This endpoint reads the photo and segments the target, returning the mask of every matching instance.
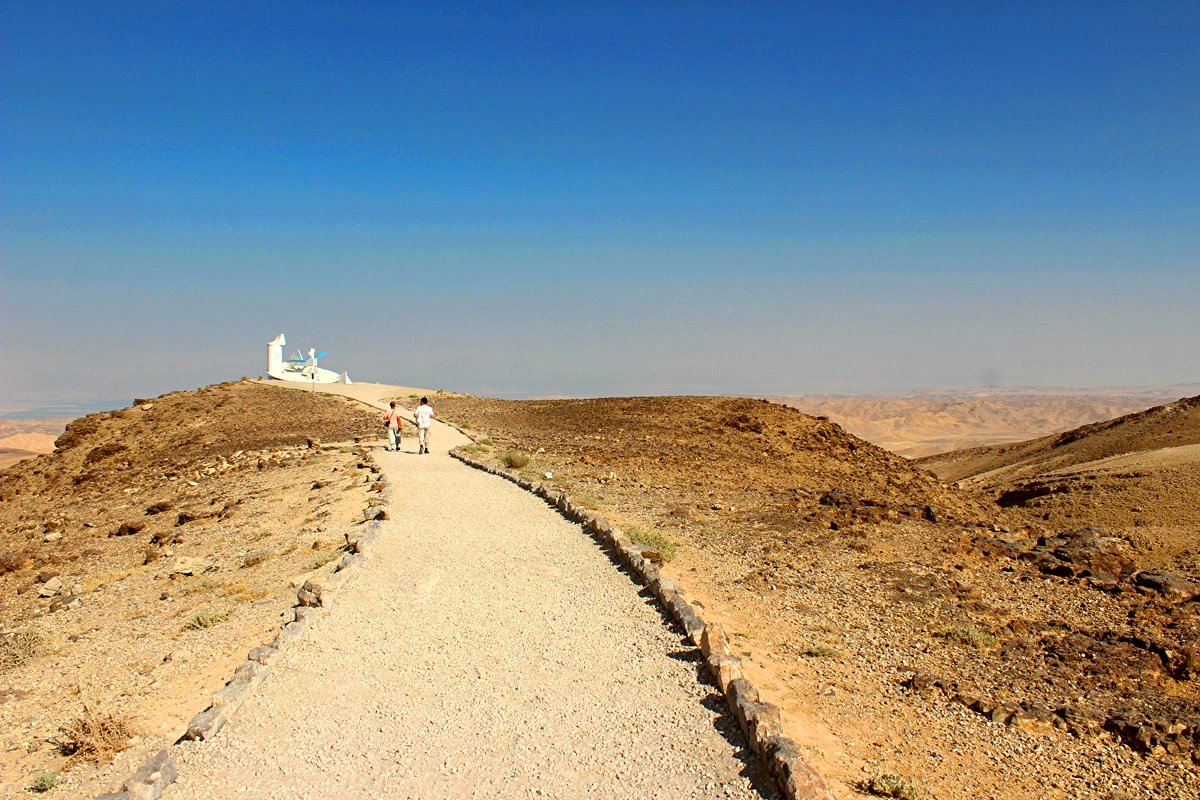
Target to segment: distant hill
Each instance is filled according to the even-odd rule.
[[[1184,391],[1156,388],[1141,390],[975,390],[860,396],[825,395],[775,396],[770,399],[814,415],[825,416],[856,435],[900,455],[911,458],[964,449],[1017,442],[1067,430],[1151,407],[1180,396]]]
[[[1200,525],[1200,440],[1200,395],[1060,433],[1013,444],[968,449],[919,459],[917,463],[943,478],[973,490],[992,494],[1000,506],[1022,508],[1047,521],[1063,524],[1097,524],[1124,532],[1144,551],[1146,562],[1200,576],[1200,554],[1196,553],[1195,529]]]

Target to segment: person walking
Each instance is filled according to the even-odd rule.
[[[415,422],[417,427],[419,447],[418,454],[424,454],[428,453],[429,434],[433,419],[437,418],[437,413],[429,404],[428,397],[421,397],[420,403],[415,412]]]
[[[390,401],[390,408],[385,417],[385,423],[388,435],[388,450],[399,451],[401,443],[403,422],[398,410],[396,401]]]

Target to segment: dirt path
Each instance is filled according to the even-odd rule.
[[[439,424],[430,455],[418,456],[411,437],[400,454],[379,451],[377,457],[395,492],[392,518],[384,525],[377,550],[298,646],[287,651],[264,685],[212,742],[176,747],[180,778],[166,798],[465,798],[470,797],[759,798],[757,771],[718,692],[698,680],[701,664],[679,635],[668,629],[659,612],[580,530],[516,487],[453,462],[446,452],[466,439]]]

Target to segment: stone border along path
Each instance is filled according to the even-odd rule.
[[[182,764],[181,797],[382,797],[551,796],[760,797],[730,741],[715,730],[729,725],[703,699],[691,653],[651,652],[636,637],[612,642],[603,619],[553,632],[556,639],[572,639],[560,655],[581,661],[552,660],[560,668],[535,676],[534,689],[567,678],[571,686],[565,695],[537,691],[522,700],[517,723],[500,709],[501,728],[489,727],[482,752],[463,753],[470,740],[470,719],[445,718],[492,708],[478,685],[490,661],[473,663],[474,675],[453,674],[456,683],[400,711],[371,704],[372,697],[342,698],[346,683],[361,691],[364,677],[400,685],[401,700],[411,700],[413,683],[438,684],[428,676],[447,663],[420,663],[431,647],[444,654],[446,640],[462,645],[456,625],[485,636],[467,637],[471,652],[489,649],[511,619],[444,619],[430,631],[400,631],[410,649],[382,675],[370,673],[362,658],[322,668],[321,657],[341,652],[327,641],[349,630],[359,645],[380,627],[379,617],[357,614],[356,625],[337,627],[328,615],[354,616],[362,600],[328,609],[353,566],[368,567],[347,591],[389,593],[389,587],[366,583],[377,561],[403,561],[409,566],[430,566],[413,555],[416,536],[405,543],[407,552],[368,560],[384,533],[386,551],[399,549],[385,503],[393,497],[390,486],[373,503],[365,529],[349,539],[351,550],[331,576],[301,586],[295,617],[271,645],[254,649],[226,687],[213,696],[213,706],[195,718],[175,752]],[[719,626],[703,624],[676,584],[658,575],[653,550],[633,545],[602,519],[574,506],[567,497],[452,452],[460,461],[503,477],[539,495],[594,536],[613,558],[640,576],[698,646],[747,738],[787,798],[827,800],[833,796],[781,731],[778,707],[759,702]],[[101,798],[158,798],[180,771],[171,753],[163,750],[129,778],[124,791]],[[562,573],[538,574],[537,610],[561,625],[559,615],[591,608],[599,577],[569,575],[574,602],[566,609],[544,609],[546,584]],[[684,690],[685,709],[655,710],[660,689],[652,684],[669,667],[683,668],[665,680]],[[263,682],[276,661],[278,676],[221,737],[204,745]],[[600,638],[618,664],[584,675],[592,654],[582,650]],[[519,667],[538,668],[536,647],[498,687],[504,695],[523,688]],[[418,586],[393,585],[391,594],[417,588],[417,600],[435,600],[439,569]],[[264,740],[262,719],[299,694],[299,711],[267,725]],[[546,738],[542,743],[513,741],[513,730],[528,733],[531,725]],[[598,689],[607,696],[580,718],[580,706]],[[362,725],[379,729],[356,747],[353,731]],[[600,720],[585,718],[613,705],[619,713]],[[650,675],[637,675],[628,662],[649,662]],[[656,613],[657,634],[678,650]],[[435,440],[434,458],[411,466],[432,465],[445,451]],[[311,625],[319,634],[293,647]],[[513,582],[512,565],[504,564],[501,580]],[[424,773],[411,769],[412,760],[424,761]],[[540,554],[541,539],[524,554]],[[375,726],[380,716],[396,724]],[[360,760],[374,761],[364,772]],[[388,610],[407,612],[393,602]]]
[[[724,629],[718,624],[705,622],[679,585],[670,579],[660,576],[658,566],[662,561],[662,554],[650,547],[633,543],[604,518],[572,502],[567,493],[553,491],[544,484],[532,482],[493,465],[485,464],[455,449],[449,455],[475,468],[499,476],[542,498],[569,520],[576,523],[599,540],[614,559],[640,578],[702,654],[714,680],[725,696],[727,704],[736,717],[751,746],[788,800],[833,800],[833,796],[822,778],[804,759],[797,745],[783,732],[780,709],[773,704],[760,702],[759,693],[745,676],[740,660],[733,655]]]
[[[293,621],[286,623],[270,644],[254,648],[222,689],[213,694],[211,707],[193,717],[181,741],[208,740],[218,732],[266,678],[270,667],[278,661],[282,652],[300,639],[308,629],[317,608],[328,608],[350,576],[350,570],[361,565],[370,554],[378,538],[382,520],[387,519],[387,505],[392,495],[372,454],[365,451],[361,461],[370,471],[367,478],[381,495],[378,499],[372,498],[364,510],[365,528],[347,534],[347,551],[333,572],[318,581],[309,579],[297,590],[297,602],[293,609]],[[148,760],[123,782],[121,791],[99,795],[98,800],[159,800],[164,790],[178,779],[178,767],[170,751],[164,749]],[[317,446],[316,440],[309,439],[309,447]]]

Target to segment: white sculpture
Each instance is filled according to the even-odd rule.
[[[282,351],[286,343],[285,335],[281,333],[267,344],[268,352],[268,367],[267,374],[271,378],[293,382],[312,383],[352,383],[347,372],[339,373],[318,367],[318,360],[328,354],[323,351],[319,353],[314,348],[310,348],[306,359],[298,350],[294,359],[284,360]]]

